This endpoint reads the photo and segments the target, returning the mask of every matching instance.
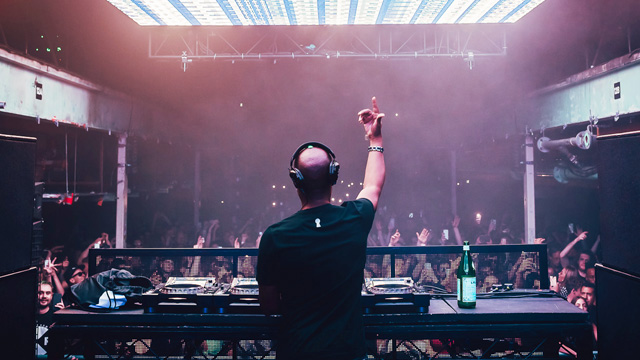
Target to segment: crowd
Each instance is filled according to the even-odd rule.
[[[368,246],[418,246],[461,245],[464,240],[469,240],[471,244],[520,244],[524,242],[522,233],[513,231],[518,227],[508,215],[497,221],[472,221],[462,224],[460,217],[452,216],[434,225],[419,213],[401,220],[383,207],[378,212],[368,239]],[[593,241],[589,233],[577,224],[575,228],[563,227],[548,227],[535,242],[548,244],[548,267],[551,289],[576,306],[588,312],[594,325],[594,337],[597,337],[595,319],[595,274],[594,267],[599,240]],[[162,212],[156,212],[147,227],[136,229],[126,245],[132,248],[254,248],[259,246],[262,229],[275,220],[264,216],[242,222],[233,216],[223,223],[218,219],[209,220],[196,227],[186,222],[174,222]],[[46,348],[45,337],[40,337],[51,323],[51,314],[58,309],[71,305],[70,286],[80,283],[87,278],[89,250],[97,247],[104,248],[113,247],[108,234],[104,233],[79,249],[73,250],[58,246],[47,251],[41,273],[38,295],[38,332],[40,353]],[[456,291],[456,271],[460,260],[459,254],[397,255],[392,265],[389,256],[368,255],[364,277],[390,277],[393,265],[395,277],[411,277],[416,284],[440,293]],[[213,276],[220,282],[231,283],[232,277],[232,257],[192,257],[185,256],[166,258],[117,257],[101,259],[96,269],[102,271],[117,268],[126,269],[136,275],[148,277],[154,285],[166,282],[170,276]],[[539,260],[534,253],[516,253],[502,252],[473,254],[477,273],[477,287],[479,292],[490,292],[496,284],[511,284],[514,289],[532,289],[540,287]],[[238,277],[255,277],[256,257],[240,257],[238,261]]]

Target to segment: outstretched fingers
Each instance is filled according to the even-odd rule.
[[[377,101],[376,96],[372,97],[372,103],[373,113],[376,117],[375,120],[378,120],[385,116],[385,114],[380,112]]]

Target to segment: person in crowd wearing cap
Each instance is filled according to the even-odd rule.
[[[294,153],[290,162],[290,174],[301,202],[301,210],[289,217],[270,226],[264,233],[260,242],[257,269],[261,309],[267,314],[282,313],[282,320],[276,351],[278,360],[299,359],[324,359],[343,360],[364,359],[366,354],[362,317],[361,292],[366,255],[367,238],[372,225],[379,198],[385,179],[385,166],[382,147],[381,120],[384,115],[379,112],[376,100],[372,98],[373,109],[359,111],[359,122],[363,124],[369,144],[363,187],[355,200],[344,202],[339,207],[331,204],[332,185],[336,183],[339,167],[334,154],[327,146],[316,142],[302,144]]]

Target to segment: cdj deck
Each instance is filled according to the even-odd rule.
[[[413,281],[410,277],[403,277],[399,278],[371,278],[365,279],[362,294],[364,313],[428,313],[430,301],[430,294],[422,291],[416,287]]]
[[[240,314],[255,314],[260,313],[258,284],[255,278],[234,278],[231,284],[217,283],[214,277],[170,277],[166,283],[142,295],[142,302],[145,313]],[[430,295],[417,289],[411,278],[374,278],[365,280],[362,291],[363,307],[363,313],[427,313],[430,301]]]
[[[204,314],[215,313],[245,313],[250,314],[259,313],[258,288],[257,280],[251,278],[245,279],[235,278],[231,284],[217,283],[214,277],[170,277],[167,282],[147,292],[142,295],[142,303],[146,313],[200,313]]]

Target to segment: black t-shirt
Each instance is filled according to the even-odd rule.
[[[360,199],[337,206],[329,204],[301,211],[271,226],[264,232],[260,244],[257,269],[257,280],[261,285],[276,286],[282,297],[282,325],[277,350],[278,360],[297,359],[352,359],[366,355],[362,317],[361,293],[366,255],[366,243],[375,213],[372,203],[367,199]]]
[[[61,301],[61,295],[56,293],[57,294],[53,294],[53,298],[50,304],[48,311],[44,314],[36,313],[36,355],[45,355],[48,341],[48,335],[46,334],[49,328],[53,322],[53,313],[58,309],[54,306]]]
[[[47,313],[43,314],[36,314],[36,355],[46,355],[46,351],[48,343],[48,337],[47,333],[49,328],[53,322],[53,317],[52,317],[54,310],[50,309]]]

